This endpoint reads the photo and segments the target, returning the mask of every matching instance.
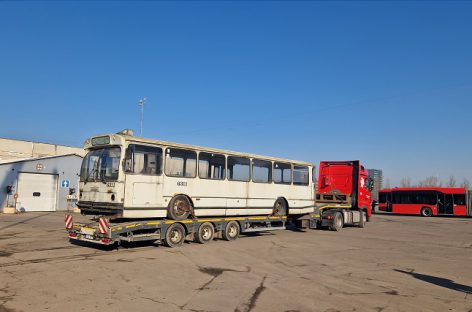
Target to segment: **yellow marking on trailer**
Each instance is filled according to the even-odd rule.
[[[167,221],[163,222],[166,224],[181,223],[191,223],[194,221],[192,220],[187,220],[177,221],[173,220],[171,221]]]
[[[319,208],[320,210],[330,208],[339,208],[348,209],[352,207],[349,205],[326,205],[328,206],[324,206]]]
[[[228,221],[234,221],[245,220],[245,218],[226,218],[223,220]]]
[[[157,225],[161,223],[160,221],[155,221],[151,222],[147,222],[148,225]]]
[[[268,218],[266,217],[249,217],[246,219],[251,220],[264,220]]]
[[[133,228],[138,226],[141,224],[137,223],[139,224],[133,224],[125,226],[125,228]]]
[[[96,229],[88,227],[82,227],[82,229],[87,230],[92,230],[92,231]]]
[[[224,220],[220,218],[216,218],[214,219],[205,219],[197,220],[200,222],[219,222]]]

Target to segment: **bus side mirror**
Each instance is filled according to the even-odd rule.
[[[7,185],[6,188],[6,192],[8,195],[12,194],[13,190],[13,186],[11,185]]]

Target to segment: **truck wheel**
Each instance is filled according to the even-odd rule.
[[[175,247],[180,247],[183,243],[185,239],[185,230],[182,224],[178,223],[173,223],[173,224],[169,226],[165,234],[164,241],[163,239],[163,244],[168,247],[174,248]]]
[[[329,226],[330,230],[335,231],[340,231],[343,227],[344,226],[343,217],[341,213],[340,212],[336,212],[334,217],[332,225]]]
[[[285,200],[281,198],[280,198],[276,200],[276,201],[273,208],[273,216],[283,216],[287,215],[287,206]]]
[[[195,242],[203,244],[207,243],[213,240],[215,232],[215,230],[213,224],[209,222],[205,222],[199,226],[197,233],[195,233]]]
[[[177,196],[173,197],[169,204],[168,208],[168,212],[167,214],[170,219],[178,221],[182,220],[187,219],[192,209],[191,203],[187,197],[183,195],[179,195]]]
[[[364,211],[360,211],[360,221],[358,225],[359,228],[364,228],[366,224],[366,212]]]
[[[430,217],[432,216],[432,212],[431,208],[427,207],[422,207],[420,212],[422,217]]]
[[[222,233],[222,236],[224,240],[230,241],[235,240],[239,237],[240,231],[240,227],[238,222],[236,221],[231,221],[227,223],[225,228]]]

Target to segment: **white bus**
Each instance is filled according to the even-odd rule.
[[[131,132],[126,130],[119,133],[96,136],[86,140],[85,148],[88,152],[83,161],[80,177],[78,206],[83,214],[110,215],[125,218],[169,218],[175,220],[181,220],[191,217],[209,216],[294,215],[314,212],[314,166],[310,163],[195,146],[134,137]]]

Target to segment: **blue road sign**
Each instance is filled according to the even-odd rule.
[[[68,188],[70,184],[70,181],[68,180],[62,180],[61,183],[61,187],[64,188]]]

